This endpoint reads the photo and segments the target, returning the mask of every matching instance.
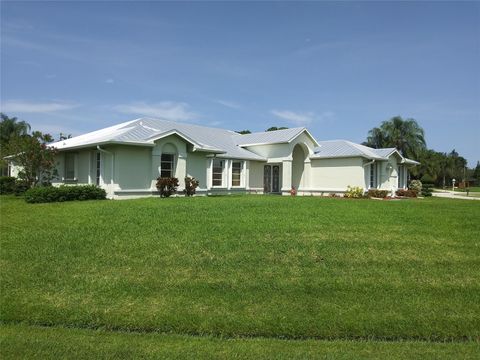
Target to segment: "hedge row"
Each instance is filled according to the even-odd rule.
[[[24,181],[17,179],[13,177],[5,176],[1,176],[0,179],[0,194],[2,195],[13,194],[17,195],[22,195],[24,192],[28,190],[29,186]]]
[[[387,190],[369,189],[367,195],[368,197],[381,198],[385,198],[389,195],[389,191]]]
[[[16,179],[13,177],[5,176],[1,176],[0,179],[0,194],[12,194],[14,193],[15,181]]]
[[[413,198],[417,197],[417,191],[412,189],[399,189],[396,191],[396,195],[400,197],[409,197]]]
[[[59,202],[79,200],[99,200],[106,199],[106,191],[94,185],[68,186],[63,185],[59,187],[48,186],[46,187],[37,187],[29,189],[25,193],[25,199],[27,203],[38,203]]]

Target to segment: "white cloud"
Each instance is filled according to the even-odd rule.
[[[313,112],[302,112],[304,113],[290,111],[288,110],[271,110],[271,113],[279,118],[286,120],[299,126],[301,126],[306,125],[311,123],[315,115]]]
[[[143,116],[151,116],[173,121],[183,121],[190,120],[198,116],[198,115],[190,111],[188,104],[179,102],[164,101],[158,103],[148,104],[144,102],[136,102],[129,104],[116,105],[113,109],[121,113],[132,114]]]
[[[114,83],[114,79],[110,78],[109,78],[104,81],[109,84],[110,84]]]
[[[296,112],[288,110],[271,110],[272,114],[280,118],[288,121],[298,126],[305,126],[310,124],[313,120],[320,121],[328,121],[332,119],[336,114],[332,111],[326,111],[318,115],[313,112]]]
[[[238,109],[242,107],[237,103],[232,101],[228,101],[219,99],[217,99],[213,101],[226,107],[228,107],[234,109]]]
[[[70,103],[58,102],[32,102],[20,100],[7,100],[1,104],[2,112],[17,113],[50,113],[60,111],[69,110],[74,108],[78,106],[78,105]]]

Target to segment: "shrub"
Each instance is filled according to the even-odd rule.
[[[396,195],[400,197],[410,197],[414,198],[417,197],[417,191],[415,190],[411,190],[399,189],[396,191]]]
[[[178,179],[173,177],[158,177],[157,180],[156,186],[159,192],[161,197],[169,197],[176,192],[178,185],[179,187]]]
[[[28,182],[24,180],[16,179],[14,187],[14,193],[16,196],[20,196],[24,194],[26,191],[30,189],[30,186]]]
[[[390,192],[387,190],[369,189],[367,195],[368,197],[381,198],[386,198]]]
[[[412,190],[416,190],[418,194],[419,193],[420,193],[422,189],[422,182],[419,180],[413,180],[410,182],[409,189]]]
[[[362,198],[364,195],[364,189],[361,187],[353,187],[349,186],[348,185],[347,190],[344,195],[344,197],[349,198]]]
[[[5,176],[1,176],[0,179],[0,194],[13,194],[15,190],[15,183],[16,179],[13,177]]]
[[[30,189],[25,192],[25,199],[27,203],[39,203],[58,202],[80,200],[101,200],[106,199],[106,191],[95,185],[87,185],[67,186],[63,185],[59,187],[48,186],[44,187],[35,187]]]
[[[432,190],[434,186],[433,184],[425,184],[425,182],[422,186],[422,190],[421,192],[422,196],[427,197],[433,196],[432,195]]]
[[[434,178],[431,176],[427,174],[425,174],[421,177],[420,181],[421,181],[424,187],[425,183],[432,184],[435,182],[435,178]]]
[[[196,192],[196,188],[198,187],[199,183],[199,182],[196,178],[192,177],[185,177],[185,187],[184,192],[186,196],[193,196]]]

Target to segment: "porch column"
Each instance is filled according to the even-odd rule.
[[[175,172],[175,177],[177,177],[179,182],[179,190],[183,190],[185,187],[185,179],[187,171],[187,165],[186,167],[187,159],[187,154],[185,153],[186,154],[179,153],[177,157],[177,162]]]
[[[305,191],[306,189],[310,189],[310,179],[311,167],[311,163],[310,159],[307,159],[304,163],[304,171],[302,176],[302,180],[301,185],[302,183],[302,190]]]
[[[206,163],[206,189],[209,190],[211,189],[212,185],[212,174],[213,158],[207,158]]]
[[[245,189],[248,190],[250,189],[250,184],[249,169],[250,161],[245,161],[244,160],[243,165],[244,183]]]
[[[282,190],[281,188],[282,193],[289,192],[290,192],[292,184],[292,159],[282,160]]]
[[[157,190],[156,185],[157,179],[160,175],[161,163],[161,157],[160,153],[156,153],[155,148],[152,152],[152,156],[151,177],[151,190],[155,191]]]
[[[225,176],[227,184],[226,183],[227,190],[230,190],[231,188],[231,183],[232,165],[232,160],[228,159],[227,159],[225,164],[226,176]]]

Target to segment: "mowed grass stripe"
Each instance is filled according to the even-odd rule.
[[[2,321],[78,327],[168,332],[184,334],[210,334],[220,336],[253,336],[299,338],[356,338],[454,340],[475,339],[480,335],[480,254],[478,238],[480,231],[480,205],[474,202],[437,199],[405,201],[382,201],[254,196],[235,197],[155,199],[54,204],[28,205],[17,199],[1,198]]]
[[[480,350],[479,342],[459,343],[428,343],[415,341],[393,342],[365,341],[332,341],[302,340],[296,341],[260,338],[252,339],[232,339],[161,334],[147,334],[85,330],[65,328],[46,328],[21,325],[1,325],[0,330],[0,353],[3,359],[31,358],[52,359],[64,358],[87,359],[139,358],[146,359],[166,358],[171,359],[223,359],[227,358],[248,359],[381,359],[389,358],[396,359],[476,359]]]

